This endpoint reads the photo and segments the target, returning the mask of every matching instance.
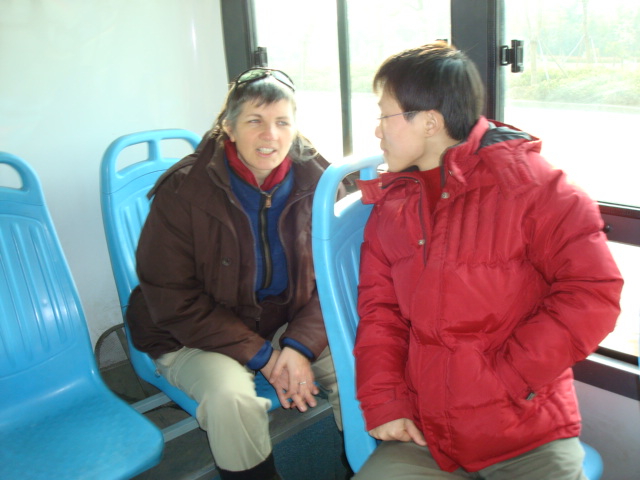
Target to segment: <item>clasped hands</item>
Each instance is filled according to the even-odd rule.
[[[304,412],[310,407],[314,407],[318,404],[314,396],[320,392],[314,381],[314,376],[309,359],[292,348],[286,347],[282,350],[274,350],[268,362],[261,370],[266,379],[273,385],[283,408],[297,407],[299,411]]]

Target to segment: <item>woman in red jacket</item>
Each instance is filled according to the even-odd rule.
[[[362,249],[359,297],[360,321],[356,343],[357,392],[371,436],[383,441],[355,479],[438,479],[455,478],[565,480],[582,478],[583,451],[578,440],[580,420],[571,367],[591,353],[616,324],[622,280],[607,247],[598,205],[540,156],[540,140],[515,128],[481,117],[485,94],[476,67],[461,51],[440,42],[398,53],[384,62],[374,78],[381,114],[376,133],[390,171],[378,179],[360,183],[364,202],[375,205],[367,225]]]

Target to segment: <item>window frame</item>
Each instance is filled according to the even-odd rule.
[[[509,45],[511,39],[507,39],[504,32],[504,0],[451,0],[452,43],[465,52],[478,65],[481,76],[487,88],[487,99],[485,109],[485,116],[504,122],[505,77],[509,68],[499,64],[498,51],[500,45]],[[640,208],[599,201],[598,205],[605,224],[605,232],[609,241],[640,247]],[[599,346],[596,352],[600,355],[627,364],[639,366],[639,357]]]
[[[220,4],[228,81],[230,83],[241,73],[254,66],[254,58],[257,48],[257,38],[255,22],[254,0],[220,0]]]
[[[499,46],[510,44],[504,33],[504,0],[451,0],[451,42],[466,53],[476,63],[487,90],[487,95],[484,114],[499,121],[504,121],[505,76],[509,73],[505,66],[501,66],[498,54]],[[256,64],[257,53],[254,0],[220,0],[229,82],[243,71]],[[343,151],[346,156],[352,152],[351,121],[351,103],[350,99],[347,0],[336,0],[338,24],[340,77],[341,86]],[[605,230],[608,240],[640,247],[640,208],[598,201],[602,216],[606,225]],[[638,368],[638,357],[599,347],[597,355]],[[585,367],[574,369],[589,383],[593,383],[591,374],[584,375]],[[602,363],[598,363],[597,369],[601,369]]]

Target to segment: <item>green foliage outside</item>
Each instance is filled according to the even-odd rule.
[[[510,100],[519,100],[590,105],[640,107],[640,0],[531,0],[520,2],[504,2],[513,13],[508,17],[506,39],[522,39],[525,44],[524,50],[525,72],[513,75],[506,66],[502,71],[507,85],[506,94]],[[434,15],[433,8],[436,3],[419,0],[348,0],[350,11],[360,13],[349,17],[350,47],[350,86],[352,94],[371,94],[374,71],[388,55],[419,44],[415,39],[415,32],[424,31],[425,42],[434,37],[430,32],[440,31],[442,11]],[[326,36],[326,24],[317,31],[308,30],[300,42],[292,42],[290,36],[285,36],[277,49],[277,37],[266,42],[274,52],[288,52],[274,63],[291,74],[300,90],[335,93],[340,91],[340,78],[337,59],[337,45],[328,41],[314,42],[315,36]],[[446,38],[447,34],[439,33],[436,38]],[[267,8],[261,15],[271,13]],[[267,33],[279,31],[272,29]]]
[[[569,70],[557,68],[538,72],[534,75],[529,71],[514,75],[508,75],[509,87],[507,91],[510,99],[555,102],[625,106],[640,106],[640,70],[631,71],[620,68],[595,64],[590,66],[579,66]]]
[[[508,83],[507,93],[510,100],[526,100],[533,101],[640,107],[640,68],[631,69],[599,64],[586,65],[572,65],[568,68],[538,69],[535,76],[530,69],[520,74],[506,73]],[[339,76],[329,76],[322,70],[307,69],[304,76],[304,81],[297,81],[300,88],[313,91],[336,91],[339,87]],[[372,82],[374,70],[370,65],[364,66],[353,65],[351,72],[351,93],[372,93]]]

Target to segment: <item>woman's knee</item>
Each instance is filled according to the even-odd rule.
[[[204,420],[212,415],[218,418],[233,418],[244,415],[252,418],[267,411],[269,400],[257,398],[254,379],[254,375],[234,359],[218,353],[206,352],[195,349],[184,349],[179,356],[168,369],[169,380],[199,403],[199,418]]]
[[[237,388],[233,385],[218,385],[213,388],[206,389],[203,393],[200,399],[200,403],[210,403],[211,407],[219,411],[225,411],[232,412],[236,411],[241,412],[254,409],[260,410],[264,410],[264,402],[257,395],[254,388]]]

